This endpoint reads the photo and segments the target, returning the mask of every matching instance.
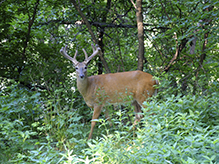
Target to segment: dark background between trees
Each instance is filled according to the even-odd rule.
[[[219,47],[218,43],[219,37],[219,6],[217,0],[192,1],[162,0],[133,1],[117,0],[118,1],[108,0],[101,1],[93,0],[86,1],[82,0],[78,1],[73,0],[67,1],[50,0],[46,1],[38,0],[1,0],[0,5],[0,68],[1,92],[2,96],[0,107],[5,110],[9,103],[15,101],[19,104],[23,104],[17,100],[18,96],[31,97],[28,100],[21,100],[25,104],[32,104],[28,111],[40,107],[39,111],[45,110],[49,112],[58,110],[63,111],[63,117],[71,108],[76,110],[81,123],[89,124],[91,116],[91,112],[85,104],[77,90],[76,86],[74,70],[71,63],[62,56],[59,52],[62,46],[68,45],[68,54],[74,55],[76,49],[79,51],[78,60],[83,62],[84,56],[82,48],[85,48],[87,52],[92,53],[90,43],[97,44],[102,48],[102,53],[91,61],[88,72],[89,75],[94,75],[112,72],[111,73],[135,70],[139,69],[152,74],[158,78],[160,82],[160,94],[159,99],[162,99],[165,94],[185,96],[192,95],[207,96],[218,92],[219,64]],[[55,137],[54,138],[62,137],[62,130],[59,134],[48,128],[45,133]],[[17,115],[22,113],[22,107],[12,115],[8,114],[8,119],[14,120],[18,119]],[[50,124],[54,113],[50,114],[49,120],[43,122]],[[27,125],[31,125],[34,122],[26,120]],[[30,117],[38,117],[37,113]],[[2,121],[7,116],[2,116]],[[12,113],[17,110],[13,110],[11,106]],[[62,121],[67,120],[66,116]],[[37,97],[32,97],[32,93]]]

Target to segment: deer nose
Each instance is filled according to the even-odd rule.
[[[84,78],[84,75],[80,75],[80,78]]]

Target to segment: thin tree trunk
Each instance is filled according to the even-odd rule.
[[[91,26],[89,22],[83,13],[78,5],[75,0],[71,0],[71,1],[82,18],[86,25],[90,34],[91,34],[92,39],[95,44],[98,44],[98,41],[95,36],[91,28]],[[107,64],[107,61],[106,63],[104,56],[103,58],[103,54],[102,52],[98,54],[101,54],[99,55],[102,62],[107,73],[110,73],[111,72]]]
[[[142,8],[142,0],[137,0],[136,3],[136,14],[137,20],[138,36],[138,40],[139,44],[138,49],[138,70],[142,70],[143,72],[143,68],[144,64],[143,66],[144,62],[143,64],[144,58],[144,28],[143,23]]]
[[[104,59],[104,45],[103,40],[105,27],[101,27],[99,33],[98,40],[98,44],[100,47],[102,51],[102,55]],[[103,15],[103,17],[102,22],[105,23],[106,23],[107,19],[107,15],[111,7],[111,0],[107,0],[106,9]],[[102,62],[100,62],[98,64],[98,74],[102,74],[103,72],[103,66]],[[101,59],[99,60],[101,61]]]
[[[205,51],[207,47],[208,39],[209,31],[207,30],[208,28],[208,26],[212,20],[210,19],[205,19],[201,21],[204,22],[201,25],[202,28],[206,31],[204,35],[204,39],[202,49],[202,53],[199,60],[199,65],[195,71],[196,80],[194,86],[194,88],[193,93],[194,95],[197,90],[198,86],[198,82],[200,78],[199,73],[199,71],[202,69],[205,73],[207,78],[208,76],[206,75],[208,75],[205,71],[203,65],[205,58],[206,60],[206,55],[207,55]],[[211,6],[203,10],[203,12],[211,12],[209,11],[213,10],[213,6]],[[202,91],[205,91],[206,89],[207,88],[202,88]],[[205,83],[206,81],[206,87],[208,83],[206,80]]]

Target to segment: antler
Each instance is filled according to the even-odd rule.
[[[96,55],[97,55],[100,50],[101,50],[99,46],[96,44],[96,49],[95,47],[92,43],[91,45],[93,49],[93,54],[92,55],[88,57],[88,56],[85,50],[83,49],[84,54],[85,52],[85,61],[84,61],[87,65],[91,59]]]
[[[78,51],[76,50],[74,57],[75,58],[70,57],[67,53],[66,51],[67,47],[67,44],[66,46],[61,48],[60,51],[61,54],[66,58],[73,62],[74,65],[77,65],[78,64],[78,60],[77,62],[76,58]]]
[[[76,58],[78,51],[76,50],[74,57],[75,58],[70,57],[67,53],[66,51],[67,47],[67,44],[66,46],[61,48],[60,51],[61,54],[66,58],[73,62],[74,65],[77,65],[79,63],[76,59]],[[96,47],[92,44],[91,45],[93,49],[93,53],[92,55],[88,57],[87,53],[86,52],[84,48],[83,51],[85,54],[85,64],[88,64],[91,59],[96,55],[97,55],[100,50],[101,50],[97,44]]]

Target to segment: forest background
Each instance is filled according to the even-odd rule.
[[[54,0],[0,0],[0,7],[0,109],[0,163],[219,163],[219,63],[219,23],[219,2],[215,0],[195,0],[191,1],[163,0],[125,0],[79,0],[62,1]],[[91,54],[91,43],[99,45],[103,51],[92,60],[88,69],[88,75],[94,75],[135,70],[140,69],[153,75],[160,81],[159,94],[146,103],[149,108],[143,109],[144,117],[139,125],[133,129],[134,112],[132,106],[110,106],[109,108],[113,123],[112,128],[102,115],[98,121],[92,140],[87,141],[93,111],[87,107],[76,86],[75,70],[70,62],[58,52],[64,45],[68,45],[68,54],[74,54],[75,50],[79,50],[78,61],[84,61],[83,47]]]

